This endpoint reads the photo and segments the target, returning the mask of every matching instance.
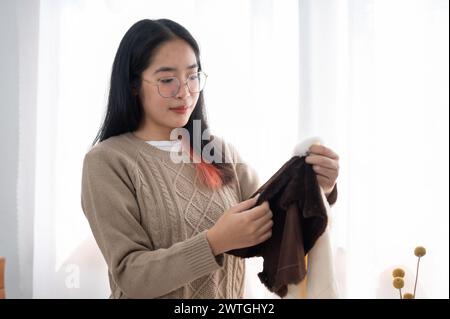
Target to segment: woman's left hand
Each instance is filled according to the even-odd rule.
[[[309,149],[310,154],[305,158],[305,162],[309,164],[313,165],[313,170],[315,171],[319,185],[321,186],[326,196],[330,194],[334,187],[339,173],[339,156],[332,150],[322,145],[312,145]]]

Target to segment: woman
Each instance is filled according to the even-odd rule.
[[[259,186],[257,174],[243,162],[234,148],[217,137],[203,135],[208,130],[202,92],[207,75],[202,71],[198,44],[186,29],[172,20],[140,20],[128,30],[120,44],[113,64],[107,111],[104,122],[94,142],[94,147],[86,154],[83,165],[82,206],[108,267],[112,298],[242,298],[244,291],[244,260],[223,253],[229,250],[257,245],[271,237],[272,215],[267,202],[255,207],[256,198],[249,198]],[[177,154],[185,154],[190,161],[174,161]],[[205,159],[206,149],[214,151],[214,160]],[[180,141],[178,132],[186,133]],[[198,140],[199,130],[203,139]]]

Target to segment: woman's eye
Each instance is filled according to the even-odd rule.
[[[193,74],[191,75],[190,75],[188,79],[191,80],[197,80],[198,78],[198,74]]]
[[[168,78],[164,79],[160,79],[160,82],[163,84],[168,84],[172,83],[174,79],[172,78]]]

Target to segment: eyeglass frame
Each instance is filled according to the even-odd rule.
[[[199,93],[203,91],[203,87],[200,91],[196,92],[192,92],[191,89],[188,84],[189,78],[184,81],[184,82],[179,80],[178,77],[174,76],[166,76],[168,77],[163,77],[157,80],[156,83],[153,81],[148,80],[142,77],[142,81],[158,87],[158,93],[161,97],[166,98],[170,98],[174,97],[179,93],[182,86],[183,83],[185,85],[183,86],[187,86],[190,93]],[[160,91],[159,85],[160,81],[169,78],[175,78],[179,82],[179,86],[177,91],[176,92],[173,96],[169,96],[167,97],[162,95]],[[197,71],[189,75],[190,76],[194,74],[198,74],[200,73],[205,75],[205,86],[206,84],[206,80],[208,76],[205,72],[201,71]]]

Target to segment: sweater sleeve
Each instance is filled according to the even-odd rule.
[[[95,238],[106,261],[112,279],[128,298],[153,298],[162,296],[196,279],[206,275],[222,267],[223,259],[214,256],[204,231],[184,241],[173,244],[170,248],[154,249],[150,236],[143,228],[140,223],[140,212],[131,177],[130,169],[108,150],[99,150],[94,148],[84,157],[82,180],[81,203]]]
[[[232,156],[235,167],[241,196],[241,201],[244,201],[250,198],[250,197],[260,186],[260,180],[258,175],[255,169],[244,160],[236,149],[233,144],[228,143]]]

